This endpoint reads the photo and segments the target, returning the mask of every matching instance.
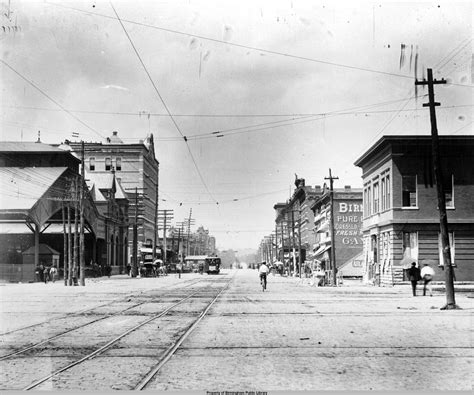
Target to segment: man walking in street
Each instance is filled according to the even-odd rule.
[[[413,296],[416,296],[416,289],[417,283],[421,278],[420,273],[420,269],[416,266],[416,262],[413,262],[411,267],[408,271],[408,276],[411,283],[412,287]]]
[[[432,286],[431,282],[433,278],[435,273],[433,268],[431,268],[426,262],[421,270],[421,276],[424,282],[423,291],[423,296],[426,296],[426,290],[428,286],[430,296],[433,296],[432,291]]]

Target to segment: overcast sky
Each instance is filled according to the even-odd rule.
[[[17,1],[2,1],[1,56],[1,140],[35,141],[39,129],[43,143],[60,143],[76,132],[86,141],[102,141],[115,130],[125,142],[136,142],[153,132],[157,157],[160,162],[160,209],[175,209],[175,220],[180,221],[192,211],[197,224],[209,229],[220,249],[257,248],[261,238],[274,230],[274,203],[286,201],[294,188],[295,173],[310,185],[322,185],[329,171],[339,177],[334,187],[361,187],[361,171],[352,163],[381,136],[389,134],[430,134],[428,109],[422,107],[428,91],[420,88],[416,99],[414,81],[416,63],[419,79],[432,67],[436,78],[446,78],[453,84],[436,86],[438,126],[440,134],[472,134],[472,2],[428,2],[242,1],[112,1],[114,7],[125,28],[125,32],[109,1]],[[127,35],[141,57],[140,61]]]

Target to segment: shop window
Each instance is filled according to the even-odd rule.
[[[449,238],[450,252],[451,262],[452,266],[455,266],[455,243],[454,232],[448,232]],[[442,244],[441,233],[439,233],[438,236],[438,242],[439,258],[439,262],[440,266],[444,266],[445,264],[443,255],[442,250]]]
[[[95,171],[95,158],[93,157],[92,156],[89,160],[89,170],[91,171]]]
[[[402,177],[402,207],[417,207],[417,179],[416,175],[406,175]]]
[[[110,171],[111,169],[111,163],[112,165],[111,159],[112,158],[109,157],[105,158],[105,169],[106,171]]]

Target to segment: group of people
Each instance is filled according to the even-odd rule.
[[[54,266],[48,266],[41,264],[36,268],[36,269],[35,273],[38,281],[44,282],[45,284],[49,281],[55,282],[58,274],[58,269]]]
[[[426,295],[427,288],[431,296],[433,296],[432,290],[432,286],[431,282],[435,274],[434,269],[429,266],[429,265],[425,263],[421,270],[417,266],[415,262],[413,262],[411,267],[408,271],[408,276],[411,283],[412,287],[413,296],[416,296],[416,289],[418,281],[423,280],[423,296],[427,296]]]

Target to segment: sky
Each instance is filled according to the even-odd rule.
[[[12,1],[1,1],[0,62],[1,99],[0,134],[1,141],[36,141],[39,130],[44,143],[57,144],[65,140],[103,141],[115,131],[125,143],[135,143],[153,133],[155,141],[155,153],[160,163],[160,209],[172,209],[177,223],[190,215],[216,238],[218,249],[257,249],[262,238],[274,231],[274,203],[287,201],[294,190],[295,175],[306,180],[306,185],[323,185],[330,169],[337,179],[334,187],[361,187],[361,170],[352,164],[383,135],[430,135],[429,110],[421,105],[427,101],[427,89],[415,88],[415,64],[418,79],[425,77],[427,68],[432,68],[435,79],[447,78],[448,84],[435,86],[439,135],[473,135],[472,2],[332,1],[197,1],[193,0],[145,1]]]

